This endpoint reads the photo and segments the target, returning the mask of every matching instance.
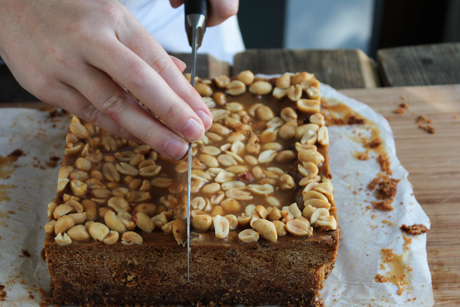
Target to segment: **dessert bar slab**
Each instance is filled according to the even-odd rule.
[[[339,232],[328,160],[328,131],[321,110],[320,84],[311,73],[285,74],[277,78],[257,78],[248,70],[233,78],[222,76],[211,79],[197,79],[196,89],[211,109],[214,124],[199,141],[193,144],[191,195],[191,221],[190,282],[187,282],[186,218],[187,214],[187,158],[174,162],[145,145],[122,139],[73,116],[66,139],[65,156],[59,175],[56,198],[48,205],[49,223],[45,224],[46,237],[44,245],[50,278],[50,295],[52,303],[66,305],[101,306],[149,306],[178,304],[200,306],[227,305],[254,305],[313,306],[318,291],[332,269],[337,253]]]

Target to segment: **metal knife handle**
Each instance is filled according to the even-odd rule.
[[[207,11],[208,13],[207,4],[207,0],[184,0],[185,12],[185,26],[189,44],[192,47],[196,43],[196,49],[200,47],[206,30],[207,22]],[[193,40],[194,33],[196,36],[196,42],[195,42]]]

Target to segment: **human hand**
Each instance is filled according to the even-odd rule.
[[[210,27],[215,26],[221,23],[230,17],[236,14],[238,10],[239,0],[210,0],[209,3],[207,21],[207,26]],[[177,8],[183,4],[185,0],[170,0],[171,6]]]
[[[173,159],[180,159],[187,153],[188,141],[198,140],[212,123],[210,111],[200,96],[181,74],[186,64],[168,55],[155,39],[151,36],[122,4],[115,0],[0,0],[0,54],[20,84],[39,99],[60,107],[112,133],[132,140],[143,141],[159,152]],[[119,85],[127,89],[162,120],[163,124],[146,111],[126,92]]]

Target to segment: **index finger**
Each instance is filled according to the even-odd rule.
[[[176,94],[158,72],[156,71],[132,51],[114,38],[110,44],[105,44],[105,50],[102,54],[98,53],[94,53],[89,57],[92,65],[105,72],[117,82],[121,85],[128,89],[150,110],[162,120],[173,131],[183,138],[189,141],[196,141],[203,135],[204,131],[203,123],[201,119],[183,99]],[[177,86],[182,87],[191,87],[169,56],[164,56],[161,52],[155,60],[161,63],[161,67],[168,72],[173,72],[180,77],[175,80]],[[188,99],[192,100],[198,100],[193,103],[203,103],[201,97],[191,88],[191,92],[195,92],[196,94],[189,95]],[[152,53],[158,53],[154,49]]]

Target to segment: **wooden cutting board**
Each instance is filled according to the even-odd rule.
[[[409,179],[414,187],[415,196],[431,220],[431,230],[428,234],[428,241],[427,246],[429,266],[432,274],[434,297],[436,301],[435,306],[460,306],[460,300],[460,119],[460,85],[444,86],[384,88],[341,90],[343,94],[367,104],[389,119],[395,137],[397,154],[402,164],[410,172]],[[432,125],[436,130],[435,134],[430,134],[418,128],[415,120],[419,115],[423,115],[433,120]],[[1,104],[2,107],[43,107],[44,103]],[[403,101],[411,107],[402,115],[393,112]]]
[[[409,87],[343,90],[339,92],[365,103],[388,118],[395,137],[397,155],[403,165],[409,172],[409,179],[413,186],[415,196],[431,220],[431,229],[428,233],[427,251],[428,255],[428,261],[432,275],[434,297],[436,302],[434,306],[460,306],[460,300],[460,85],[451,85],[447,86]],[[416,123],[416,118],[421,114],[432,120],[432,125],[436,131],[433,135],[421,130]],[[403,102],[407,103],[410,107],[405,114],[397,114],[393,111]]]

